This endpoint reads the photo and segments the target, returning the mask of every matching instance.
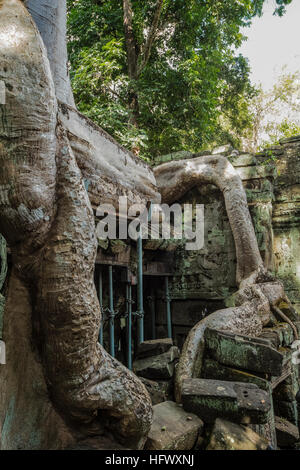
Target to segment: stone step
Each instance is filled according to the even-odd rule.
[[[198,416],[184,411],[182,407],[174,402],[169,401],[153,406],[154,415],[153,422],[145,446],[145,450],[191,450],[201,434],[203,429],[203,422]]]
[[[183,381],[182,394],[182,400],[183,406],[186,411],[194,413],[207,423],[213,423],[216,418],[221,417],[237,423],[250,424],[262,424],[267,423],[271,410],[270,393],[260,389],[257,385],[249,383],[233,382],[205,379],[187,379]]]
[[[266,450],[268,447],[268,441],[248,427],[240,425],[221,419],[216,419],[210,438],[210,441],[207,447],[207,450]]]
[[[253,338],[248,336],[225,332],[207,328],[205,332],[205,344],[210,356],[222,364],[232,366],[238,368],[260,373],[269,374],[273,376],[281,376],[283,367],[287,360],[287,356],[279,352],[270,346],[268,340],[261,338]]]
[[[174,372],[175,362],[179,357],[179,349],[173,345],[168,351],[162,354],[141,359],[134,361],[133,366],[133,370],[136,375],[153,380],[158,379],[163,379],[167,380],[173,377]]]
[[[299,431],[298,427],[293,424],[285,419],[275,416],[275,426],[276,430],[277,442],[279,447],[292,447],[299,439]]]

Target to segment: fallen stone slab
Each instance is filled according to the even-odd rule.
[[[273,376],[280,376],[282,372],[282,368],[286,361],[286,356],[270,346],[267,339],[259,338],[253,338],[248,336],[235,334],[207,328],[205,334],[205,344],[212,358],[225,365],[233,366],[239,369],[245,369],[254,372],[269,374]]]
[[[179,349],[173,345],[168,351],[164,353],[159,355],[141,359],[134,361],[133,365],[133,369],[136,375],[146,378],[151,379],[169,379],[173,377],[174,372],[175,362],[179,357]]]
[[[145,377],[140,377],[140,380],[143,382],[147,389],[152,401],[152,405],[156,405],[162,402],[172,399],[173,385],[173,380],[164,380],[166,381],[160,380],[156,380],[156,381],[144,378]]]
[[[139,344],[137,351],[136,358],[136,359],[140,359],[158,355],[162,354],[168,351],[173,345],[173,340],[170,338],[161,338],[163,339],[158,339],[145,341]]]
[[[275,425],[278,447],[292,447],[299,439],[299,431],[298,427],[283,418],[275,416]]]
[[[183,406],[186,411],[194,413],[207,423],[213,423],[215,419],[221,416],[231,421],[246,424],[262,424],[267,423],[271,410],[271,406],[270,393],[260,389],[257,385],[249,383],[234,382],[204,379],[187,379],[183,381],[182,394],[182,400]]]
[[[195,415],[184,411],[183,408],[174,402],[169,401],[153,406],[154,413],[152,425],[144,448],[147,450],[191,450],[197,441],[199,436],[202,432],[203,428],[203,423],[201,419]]]
[[[232,368],[228,366],[225,366],[216,361],[208,358],[204,360],[204,361],[201,373],[202,378],[209,379],[231,381],[235,382],[252,383],[256,385],[263,390],[268,391],[270,386],[267,380],[264,379],[251,373]]]
[[[248,427],[217,418],[215,422],[210,438],[210,441],[207,447],[207,450],[266,450],[268,447],[268,441]]]

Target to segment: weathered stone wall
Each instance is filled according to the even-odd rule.
[[[250,211],[254,224],[260,250],[266,266],[284,282],[286,292],[300,313],[300,148],[300,136],[288,140],[282,141],[280,145],[257,155],[243,154],[229,148],[219,149],[213,153],[226,155],[239,173],[245,187]],[[187,251],[179,247],[176,252],[176,275],[169,284],[172,298],[172,316],[175,336],[181,344],[184,334],[205,315],[227,304],[230,296],[237,288],[235,279],[236,261],[234,241],[226,213],[224,201],[221,192],[211,185],[195,188],[187,193],[178,203],[196,203],[205,205],[205,245],[201,251]],[[165,307],[163,302],[158,302],[157,327],[161,333],[165,327]],[[181,152],[161,157],[160,163],[171,159],[192,158],[196,155]]]
[[[275,199],[273,206],[272,224],[274,237],[274,256],[275,270],[279,277],[284,282],[286,290],[290,298],[295,305],[298,311],[300,311],[300,212],[300,136],[283,142],[279,149],[274,149],[278,156],[276,163],[278,174],[274,184],[274,189]]]

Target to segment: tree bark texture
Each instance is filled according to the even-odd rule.
[[[4,332],[10,331],[13,316],[16,329],[28,339],[24,344],[24,356],[31,357],[31,339],[39,354],[51,400],[72,431],[80,429],[83,434],[102,434],[108,428],[120,441],[133,448],[141,448],[151,425],[152,409],[150,398],[145,388],[135,375],[111,357],[97,342],[101,315],[93,280],[94,266],[97,248],[93,213],[83,177],[68,139],[68,133],[59,117],[55,89],[45,47],[31,16],[20,0],[2,0],[0,4],[0,61],[1,65],[0,78],[6,84],[6,104],[1,105],[0,138],[0,230],[11,248],[15,275],[10,282],[14,284],[21,283],[25,286],[22,298],[25,303],[28,290],[32,309],[32,335],[28,326],[29,308],[25,310],[27,328],[23,330],[19,316],[13,315],[14,294],[12,285],[4,316]],[[23,413],[39,399],[39,389],[34,387],[31,375],[21,374],[20,369],[13,371],[14,364],[20,357],[12,342],[17,341],[16,335],[4,334],[4,339],[8,342],[7,365],[1,367],[2,425],[12,421],[21,425]],[[30,444],[32,448],[48,448],[49,421],[44,421],[38,425],[39,438]],[[18,448],[28,448],[28,433],[34,433],[37,423],[33,420],[25,434],[19,433]],[[64,422],[50,406],[46,392],[39,401],[44,411],[43,399],[50,408],[56,422],[60,420],[59,429],[63,428]],[[2,448],[16,448],[16,439],[5,438],[0,440]],[[17,390],[21,397],[16,408],[8,399],[8,395]],[[147,188],[147,172],[145,172],[143,186]],[[52,447],[57,447],[58,441],[53,437]],[[14,383],[7,379],[9,375],[14,375]],[[23,396],[22,388],[30,391]]]

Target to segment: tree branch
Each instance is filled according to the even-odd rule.
[[[123,0],[123,20],[127,52],[128,66],[128,73],[130,79],[137,79],[137,63],[136,42],[133,30],[133,16],[131,0]]]
[[[137,73],[138,75],[139,76],[147,64],[149,60],[151,53],[152,47],[155,40],[158,28],[158,26],[161,15],[164,0],[157,0],[157,2],[153,20],[144,49],[142,59]]]

